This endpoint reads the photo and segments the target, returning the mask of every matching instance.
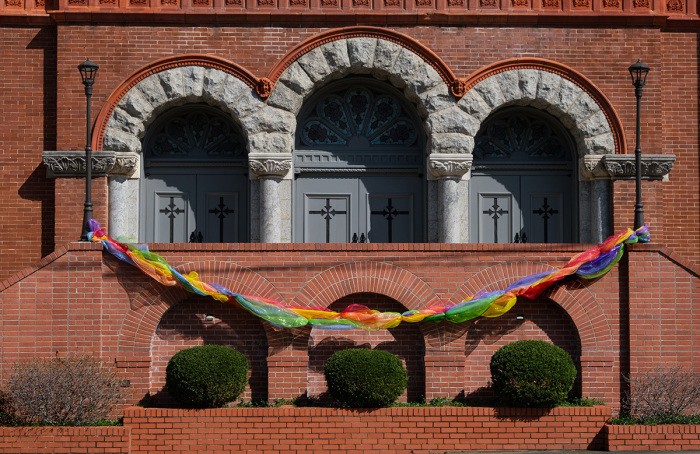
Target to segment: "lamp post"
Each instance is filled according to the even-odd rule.
[[[85,150],[86,180],[86,185],[84,209],[83,224],[81,237],[81,241],[88,241],[89,221],[93,216],[93,211],[91,197],[92,159],[91,138],[91,101],[92,89],[99,66],[88,59],[78,66],[84,86],[87,103],[86,123],[87,137]]]
[[[642,92],[650,68],[639,60],[630,66],[629,70],[635,90],[635,94],[637,103],[636,114],[636,135],[635,158],[636,200],[634,214],[634,229],[636,230],[644,225],[644,216],[642,199],[641,194],[641,159],[640,136],[641,129],[640,114]]]

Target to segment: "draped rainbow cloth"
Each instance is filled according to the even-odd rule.
[[[171,267],[163,257],[148,250],[147,246],[118,242],[108,236],[97,221],[90,220],[90,240],[96,242],[101,242],[106,250],[117,258],[137,268],[162,284],[168,286],[180,286],[189,292],[199,295],[208,296],[222,302],[236,303],[253,314],[277,326],[291,328],[308,325],[331,329],[346,329],[361,328],[369,331],[397,327],[401,322],[440,321],[445,320],[455,323],[461,323],[479,317],[498,317],[511,309],[519,297],[534,299],[551,286],[569,276],[585,279],[597,278],[607,273],[622,258],[625,244],[649,241],[649,230],[646,225],[635,231],[628,229],[610,237],[598,246],[576,255],[564,266],[557,270],[543,272],[520,279],[503,290],[480,292],[457,304],[435,304],[420,310],[413,310],[402,313],[376,311],[361,305],[353,304],[340,313],[323,308],[319,309],[290,307],[274,300],[235,293],[217,284],[202,282],[195,271],[184,276]]]

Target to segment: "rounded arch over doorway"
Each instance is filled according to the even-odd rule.
[[[601,91],[585,77],[567,66],[552,61],[534,58],[501,61],[484,68],[468,78],[465,86],[468,91],[458,103],[459,108],[478,124],[477,132],[469,133],[473,139],[485,121],[506,107],[525,106],[545,111],[553,116],[573,137],[575,145],[574,157],[578,168],[594,166],[604,155],[624,152],[625,147],[623,130],[617,114]],[[579,215],[577,221],[578,240],[583,242],[598,243],[611,234],[612,225],[610,181],[592,176],[591,172],[579,172],[582,177],[577,186]]]

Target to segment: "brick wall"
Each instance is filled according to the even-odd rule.
[[[605,449],[609,451],[669,451],[696,450],[700,449],[700,426],[692,425],[626,426],[622,425],[606,425],[604,429]]]
[[[372,453],[418,453],[481,450],[575,449],[601,448],[603,441],[598,435],[605,421],[610,415],[608,407],[560,408],[550,410],[536,409],[444,408],[391,408],[358,411],[326,408],[256,409],[180,410],[131,408],[126,411],[124,422],[132,431],[132,453],[164,451],[183,449],[192,452],[230,452],[253,451],[275,452]]]
[[[163,286],[101,250],[100,244],[74,243],[4,282],[0,297],[1,376],[6,377],[15,361],[32,357],[89,353],[114,366],[129,383],[125,404],[134,404],[148,395],[163,398],[164,368],[170,356],[184,347],[206,343],[225,343],[242,350],[251,364],[251,384],[243,398],[287,399],[323,393],[322,361],[336,349],[359,345],[390,350],[404,359],[413,381],[403,399],[446,397],[488,398],[488,360],[499,346],[518,339],[543,339],[561,346],[573,356],[581,372],[578,387],[583,396],[597,398],[616,408],[622,391],[620,375],[672,362],[696,369],[698,317],[692,306],[700,290],[700,279],[689,263],[666,249],[653,245],[634,245],[624,260],[606,276],[590,282],[571,281],[554,288],[535,301],[522,300],[505,316],[459,324],[407,324],[380,333],[326,331],[308,328],[284,329],[261,322],[239,308],[193,296],[178,288]],[[181,245],[152,245],[180,272],[198,271],[203,281],[218,283],[240,293],[272,298],[294,306],[343,308],[350,303],[365,303],[368,307],[392,310],[417,309],[436,301],[458,302],[477,291],[504,288],[520,277],[559,267],[582,249],[579,245],[415,245],[365,245],[241,244],[207,245],[185,244]]]
[[[131,431],[130,427],[8,427],[0,427],[0,454],[31,454],[54,453],[95,454],[116,453],[130,453]]]
[[[135,71],[162,57],[190,53],[208,54],[233,61],[262,78],[292,47],[329,28],[265,24],[258,27],[221,25],[215,27],[180,25],[90,25],[61,24],[32,27],[1,26],[3,48],[0,83],[0,110],[6,128],[0,138],[2,166],[0,209],[0,278],[4,278],[38,260],[56,247],[74,240],[79,227],[84,190],[81,182],[46,179],[41,163],[41,150],[82,150],[85,144],[85,96],[76,67],[87,55],[100,65],[92,105],[95,118],[112,91]],[[655,241],[665,244],[697,264],[700,259],[700,194],[698,146],[698,35],[655,27],[507,26],[411,26],[389,27],[421,42],[442,58],[458,77],[465,77],[487,65],[506,58],[539,57],[566,64],[589,79],[606,96],[621,119],[627,137],[627,153],[634,149],[635,97],[626,68],[639,57],[653,68],[644,91],[642,148],[644,153],[677,155],[677,160],[668,182],[644,182],[645,214],[653,230]],[[632,225],[633,184],[621,182],[614,187],[614,230]],[[106,182],[96,178],[95,214],[106,214]],[[337,26],[354,24],[346,18]]]

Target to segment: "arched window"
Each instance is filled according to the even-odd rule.
[[[248,182],[246,176],[246,158],[240,130],[222,111],[210,106],[197,104],[174,108],[162,114],[149,128],[143,142],[144,158],[142,193],[142,236],[149,242],[239,242],[248,240]]]
[[[565,243],[575,241],[578,213],[575,194],[576,182],[574,152],[574,142],[558,120],[546,113],[534,108],[510,107],[497,112],[486,120],[475,138],[474,160],[470,182],[470,233],[472,242],[500,243],[507,242]]]
[[[424,239],[424,198],[425,141],[419,121],[412,106],[404,101],[402,95],[390,85],[368,78],[356,78],[332,84],[304,104],[299,116],[294,156],[295,176],[294,221],[294,239],[299,242],[418,242]]]

